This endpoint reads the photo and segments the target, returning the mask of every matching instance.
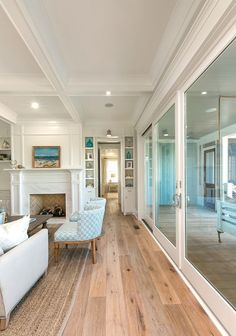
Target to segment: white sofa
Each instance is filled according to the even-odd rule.
[[[9,321],[10,314],[13,309],[22,298],[42,275],[47,271],[48,263],[48,229],[43,229],[38,232],[0,257],[0,330],[6,329]]]

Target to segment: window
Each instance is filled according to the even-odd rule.
[[[106,178],[107,178],[106,182],[109,183],[118,183],[118,160],[114,159],[107,159],[106,162]]]

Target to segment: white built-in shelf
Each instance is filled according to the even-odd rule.
[[[12,161],[10,160],[0,160],[0,163],[10,163]]]
[[[135,168],[130,168],[126,167],[125,170],[133,170]]]
[[[132,158],[128,159],[124,159],[127,161],[132,161],[134,159]]]
[[[130,177],[126,176],[125,179],[134,179],[134,177]]]
[[[11,151],[11,148],[0,148],[0,151]]]
[[[94,161],[94,159],[85,159],[85,161]],[[87,168],[86,167],[86,169],[87,169]]]
[[[87,178],[87,177],[84,179],[89,180],[94,180],[94,176],[93,178]]]

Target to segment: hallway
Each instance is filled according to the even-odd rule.
[[[118,207],[117,200],[111,198],[107,205],[105,221],[105,235],[98,243],[98,261],[96,265],[92,265],[90,257],[88,258],[86,268],[81,281],[80,288],[71,311],[70,316],[65,327],[63,335],[68,336],[132,336],[145,335],[149,336],[166,335],[172,336],[209,335],[220,335],[216,329],[160,249],[143,226],[131,216],[123,216]]]

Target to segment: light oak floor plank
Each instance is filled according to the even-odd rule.
[[[98,243],[98,253],[97,264],[93,265],[88,257],[78,293],[69,318],[64,330],[64,335],[77,336],[164,336],[208,335],[215,336],[221,335],[217,330],[165,256],[143,225],[131,216],[122,216],[116,199],[109,199],[107,204],[105,220],[105,236]]]

